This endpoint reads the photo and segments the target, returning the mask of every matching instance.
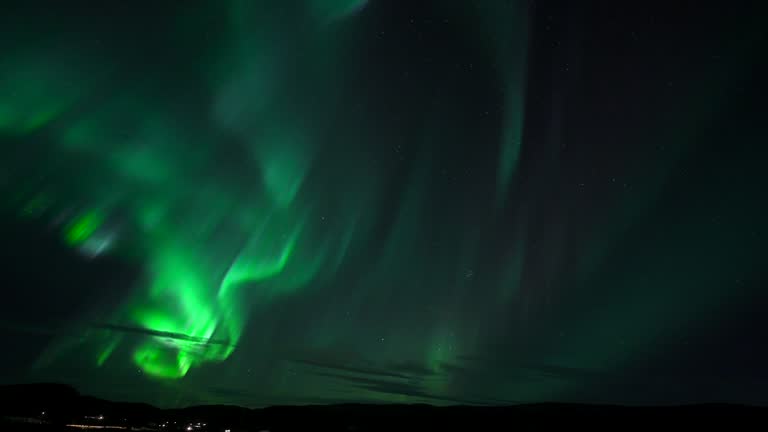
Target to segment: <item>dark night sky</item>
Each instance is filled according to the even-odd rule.
[[[164,2],[11,1],[0,19],[0,169],[3,271],[0,331],[6,354],[0,357],[0,383],[57,381],[104,398],[145,401],[165,407],[214,402],[254,406],[355,401],[496,404],[555,401],[655,404],[702,402],[768,403],[765,243],[767,138],[765,123],[766,9],[762,2],[488,0],[484,1],[247,0]]]

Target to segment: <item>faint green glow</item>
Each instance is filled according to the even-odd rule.
[[[524,102],[522,97],[520,97],[516,87],[520,85],[517,81],[510,88],[508,92],[506,106],[505,125],[502,139],[499,159],[498,180],[498,188],[499,200],[503,202],[506,198],[506,194],[512,181],[518,165],[522,148],[523,130],[523,118]]]
[[[50,207],[51,203],[51,199],[44,194],[39,194],[32,199],[23,207],[22,212],[23,214],[31,216],[38,216],[43,212]]]
[[[444,364],[448,364],[452,362],[458,352],[455,339],[451,334],[447,334],[436,338],[432,342],[427,358],[427,363],[430,370],[434,373],[441,373]]]
[[[315,19],[321,22],[326,22],[346,17],[350,14],[360,10],[367,4],[368,0],[308,0],[310,9],[312,14]]]
[[[22,135],[37,131],[68,110],[80,97],[81,86],[67,85],[74,81],[81,82],[76,77],[71,63],[74,59],[66,58],[62,53],[50,48],[29,47],[25,49],[20,49],[17,55],[6,57],[0,64],[0,94],[4,95],[0,103],[0,132]]]
[[[479,30],[485,34],[490,42],[487,48],[498,64],[500,73],[499,79],[503,82],[503,105],[502,134],[500,142],[497,172],[497,199],[500,204],[505,204],[507,197],[507,193],[517,171],[523,143],[523,133],[525,110],[526,68],[528,35],[527,8],[524,2],[491,2],[476,2],[471,5],[482,24]]]
[[[97,359],[97,365],[102,367],[112,354],[119,344],[122,338],[120,337],[113,337],[104,348],[99,355]]]

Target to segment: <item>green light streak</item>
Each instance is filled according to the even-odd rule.
[[[91,237],[96,230],[100,227],[103,221],[103,218],[101,214],[95,211],[91,211],[75,219],[67,228],[65,234],[65,239],[67,243],[73,246],[82,244]]]
[[[118,337],[114,337],[109,341],[107,345],[102,351],[99,355],[97,359],[97,366],[102,367],[111,356],[119,344],[122,338]]]

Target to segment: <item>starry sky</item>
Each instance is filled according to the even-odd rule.
[[[68,383],[94,396],[174,407],[206,402],[257,406],[348,402],[494,405],[549,401],[642,404],[705,402],[768,403],[765,242],[767,134],[765,124],[766,35],[764,2],[357,0],[26,1],[8,1],[0,20],[0,214],[2,224],[1,383],[48,381]]]

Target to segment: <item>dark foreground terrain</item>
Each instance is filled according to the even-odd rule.
[[[343,405],[284,407],[253,409],[230,406],[203,406],[166,410],[144,404],[113,402],[82,395],[71,387],[54,384],[34,384],[30,385],[0,386],[0,431],[143,430],[208,432],[311,430],[367,431],[428,430],[555,430],[637,430],[704,427],[720,430],[764,430],[768,422],[768,408],[724,404],[694,405],[671,407],[634,407],[564,404],[538,404],[501,407],[474,407],[470,406],[434,407],[427,405]]]

